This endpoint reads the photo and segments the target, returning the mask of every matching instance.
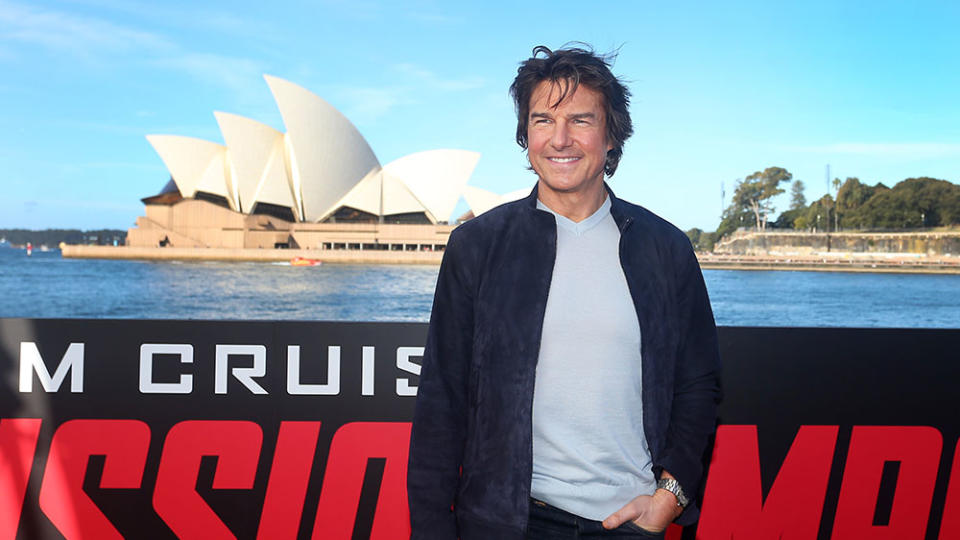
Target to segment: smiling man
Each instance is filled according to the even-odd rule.
[[[645,209],[616,198],[603,179],[614,175],[632,126],[628,110],[629,91],[609,70],[609,59],[584,49],[537,47],[520,68],[511,89],[518,115],[517,142],[525,149],[538,182],[528,198],[502,205],[458,227],[451,235],[440,271],[425,352],[412,433],[408,483],[413,538],[424,539],[504,539],[659,538],[671,522],[694,522],[705,447],[715,425],[720,366],[715,325],[699,266],[685,234]]]
[[[583,85],[570,93],[571,81],[541,81],[536,85],[530,98],[530,109],[527,132],[528,158],[539,179],[539,200],[547,207],[576,222],[581,221],[597,210],[606,198],[603,181],[607,153],[614,148],[607,135],[602,93]]]

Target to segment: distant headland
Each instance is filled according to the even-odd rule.
[[[127,231],[116,229],[99,229],[91,230],[69,229],[48,229],[36,230],[17,228],[13,229],[0,229],[0,245],[7,245],[11,247],[24,247],[29,243],[38,249],[43,246],[50,248],[55,248],[62,244],[81,245],[106,245],[115,246],[124,245],[126,241]]]

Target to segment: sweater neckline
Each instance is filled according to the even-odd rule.
[[[600,224],[606,216],[610,215],[611,199],[608,194],[599,208],[591,215],[580,222],[576,222],[556,212],[537,199],[536,204],[538,209],[544,210],[554,215],[558,226],[563,228],[577,236],[581,236]]]

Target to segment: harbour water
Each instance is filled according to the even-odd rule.
[[[38,252],[29,257],[20,249],[0,248],[0,317],[53,318],[126,318],[149,319],[401,321],[428,321],[438,266],[334,265],[295,268],[285,263],[170,262],[63,259],[58,251]],[[818,272],[706,270],[704,274],[718,324],[729,326],[960,328],[960,275],[866,274]]]

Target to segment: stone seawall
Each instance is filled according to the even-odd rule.
[[[782,232],[739,232],[715,246],[714,253],[721,254],[754,255],[791,254],[805,255],[831,253],[909,254],[919,256],[960,256],[960,232],[945,232],[864,233],[854,232],[824,233]]]
[[[438,251],[339,250],[275,249],[192,248],[70,245],[62,245],[62,257],[69,258],[122,259],[141,260],[192,260],[264,262],[288,262],[297,257],[316,259],[326,263],[355,264],[417,264],[440,265],[443,253]]]

